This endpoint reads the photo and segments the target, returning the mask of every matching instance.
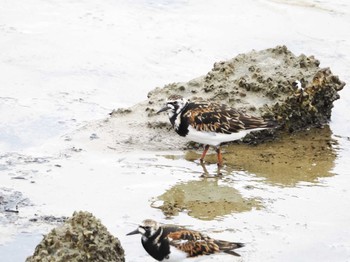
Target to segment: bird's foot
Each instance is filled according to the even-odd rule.
[[[222,172],[221,174],[221,169],[223,166],[223,164],[222,163],[218,163],[217,166],[217,176],[223,176]]]

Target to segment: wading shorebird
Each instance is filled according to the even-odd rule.
[[[168,111],[168,117],[173,127],[178,134],[190,140],[204,145],[204,150],[200,158],[201,164],[204,160],[204,158],[210,146],[214,146],[216,149],[218,162],[218,166],[222,166],[222,155],[220,149],[221,143],[238,140],[242,138],[250,132],[277,127],[277,123],[272,120],[267,120],[261,117],[251,116],[241,112],[222,104],[207,102],[191,102],[179,95],[171,95],[167,100],[166,105],[156,113]]]
[[[241,256],[233,250],[244,246],[244,243],[239,243],[213,239],[202,233],[194,230],[190,230],[180,226],[170,225],[162,225],[155,221],[150,219],[145,219],[137,229],[126,235],[142,234],[141,241],[144,248],[153,258],[159,261],[182,261],[187,258],[191,258],[198,257],[202,255],[209,255],[222,252],[236,256]]]

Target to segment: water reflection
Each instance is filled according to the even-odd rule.
[[[306,131],[293,134],[285,134],[280,136],[277,141],[270,142],[256,146],[243,145],[235,144],[224,147],[223,154],[225,166],[222,170],[229,174],[239,170],[243,170],[261,177],[264,177],[266,182],[283,186],[295,186],[300,182],[306,182],[317,183],[319,178],[333,176],[332,171],[337,154],[335,150],[336,141],[331,138],[332,133],[328,125],[321,129],[316,128]],[[198,155],[190,150],[185,157],[188,160],[198,159]],[[206,159],[208,163],[215,163],[216,159],[215,154],[210,154]]]
[[[198,181],[182,182],[175,185],[169,189],[163,194],[155,199],[151,206],[157,208],[161,209],[165,216],[171,217],[183,211],[187,211],[188,215],[203,220],[210,220],[230,214],[248,211],[252,210],[254,208],[261,208],[262,205],[259,199],[251,199],[243,198],[239,191],[234,188],[223,184],[220,178],[204,178]]]

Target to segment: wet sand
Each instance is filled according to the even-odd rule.
[[[217,170],[214,152],[208,155],[206,166],[209,178],[197,160],[201,149],[181,151],[155,151],[116,153],[112,150],[106,151],[94,150],[73,150],[61,157],[34,161],[24,160],[23,156],[11,156],[12,165],[8,171],[9,175],[2,177],[2,182],[8,185],[12,184],[22,195],[19,199],[29,199],[18,204],[18,213],[8,213],[2,220],[1,232],[11,235],[22,235],[26,232],[38,232],[33,235],[33,242],[23,245],[35,247],[36,234],[46,232],[58,223],[54,218],[58,219],[63,215],[69,216],[76,209],[87,210],[95,214],[121,242],[126,252],[126,261],[152,261],[139,244],[139,239],[124,236],[135,224],[147,217],[170,223],[181,223],[223,239],[247,242],[247,246],[241,251],[244,260],[255,261],[262,257],[275,261],[294,261],[295,257],[291,256],[291,250],[299,250],[301,256],[315,260],[320,257],[341,260],[348,256],[344,252],[348,232],[345,228],[347,224],[344,211],[348,198],[341,192],[346,192],[346,176],[336,176],[346,160],[337,158],[345,142],[332,136],[330,129],[326,127],[322,129],[314,129],[300,133],[282,136],[278,139],[255,146],[238,144],[230,145],[223,148],[226,165],[221,170],[222,176],[215,177]],[[22,242],[21,238],[7,238],[7,245],[12,246]],[[215,256],[210,261],[230,261],[230,256]],[[309,250],[316,246],[323,246],[322,250],[310,254]],[[10,172],[22,174],[23,179],[14,179]],[[46,215],[54,216],[51,220],[42,219]],[[30,255],[30,249],[26,248],[26,255]]]

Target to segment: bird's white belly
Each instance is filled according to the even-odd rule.
[[[173,246],[170,246],[170,250],[169,259],[165,259],[162,261],[167,262],[177,262],[185,260],[188,254],[178,249]]]
[[[213,259],[205,255],[200,256],[196,257],[187,257],[187,253],[184,252],[178,249],[173,246],[170,246],[170,252],[169,259],[165,259],[161,262],[179,262],[183,261],[194,262],[201,262],[211,260]]]
[[[253,131],[257,131],[262,130],[267,128],[259,128],[247,130],[242,130],[236,133],[227,134],[212,132],[206,132],[198,131],[191,126],[188,127],[189,132],[186,136],[186,138],[192,141],[199,143],[213,146],[217,146],[221,144],[221,143],[233,141],[238,140],[242,138],[249,133]]]

